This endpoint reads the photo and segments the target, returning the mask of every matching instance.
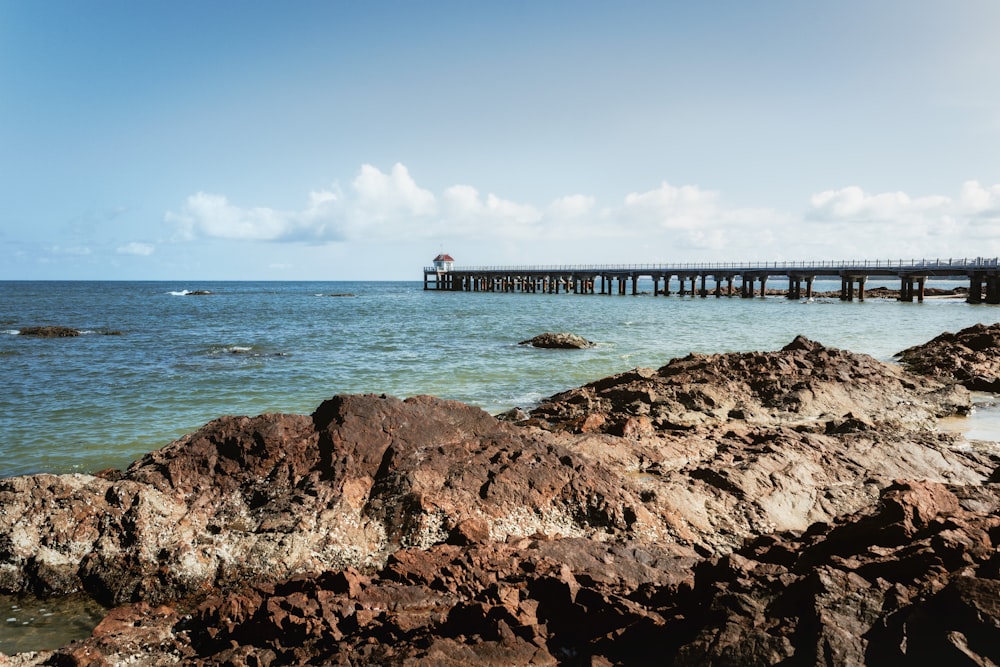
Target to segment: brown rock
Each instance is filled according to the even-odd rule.
[[[582,349],[594,347],[596,344],[575,334],[567,333],[543,333],[531,339],[522,341],[518,344],[542,348],[573,349]]]
[[[552,397],[530,413],[536,419],[544,419],[555,428],[594,413],[606,416],[607,432],[622,432],[626,421],[637,416],[648,416],[655,428],[665,430],[737,420],[752,424],[805,426],[841,417],[849,413],[858,420],[913,427],[932,426],[935,418],[969,409],[969,394],[935,381],[908,374],[896,366],[877,361],[872,357],[824,347],[800,336],[781,352],[755,352],[714,355],[693,355],[674,360],[657,371],[641,368],[597,381]]]
[[[141,605],[119,609],[93,637],[61,652],[90,659],[135,660],[153,640],[173,657],[206,665],[311,663],[400,665],[416,663],[484,665],[579,664],[764,665],[779,664],[990,664],[1000,657],[996,639],[1000,620],[1000,572],[996,536],[1000,534],[1000,486],[966,487],[907,481],[887,488],[881,504],[805,531],[781,533],[757,539],[735,553],[696,564],[659,547],[599,543],[589,539],[534,540],[402,550],[362,586],[346,588],[338,575],[323,574],[210,598],[185,617]]]
[[[222,418],[137,461],[124,472],[104,471],[99,475],[37,475],[0,481],[0,587],[8,591],[58,594],[81,589],[110,604],[134,603],[116,610],[91,638],[46,658],[71,664],[200,662],[211,664],[629,664],[916,663],[919,650],[943,660],[993,660],[1000,497],[988,479],[998,462],[930,429],[936,417],[968,406],[968,392],[869,358],[799,339],[782,352],[687,356],[657,370],[637,369],[551,397],[522,421],[500,421],[473,407],[429,397],[335,396],[312,414]]]
[[[896,355],[904,366],[912,372],[950,382],[957,382],[972,390],[1000,393],[1000,323],[989,325],[977,324],[955,333],[946,332],[923,344],[906,349]]]
[[[994,508],[1000,500],[997,487],[984,488],[973,502],[961,488],[923,482],[898,483],[885,492],[882,505],[837,521],[834,525],[819,525],[802,535],[788,534],[760,539],[740,551],[698,569],[690,603],[678,608],[667,629],[689,628],[689,636],[676,642],[675,664],[730,664],[734,658],[747,665],[763,665],[785,660],[799,664],[989,664],[996,661],[1000,610],[995,597],[1000,588],[996,576],[994,535],[1000,518],[968,509],[988,496]]]
[[[0,501],[7,510],[0,518],[0,586],[10,591],[58,594],[82,589],[109,605],[144,599],[153,602],[189,596],[211,588],[236,586],[245,581],[269,581],[330,568],[382,566],[389,554],[406,547],[428,547],[454,538],[463,543],[539,533],[615,537],[657,522],[642,511],[643,500],[631,489],[623,488],[616,471],[578,457],[552,433],[501,423],[477,408],[429,397],[399,399],[373,396],[338,396],[320,406],[312,416],[278,415],[222,418],[135,463],[120,476],[42,475],[0,480]]]

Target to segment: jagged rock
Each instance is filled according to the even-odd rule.
[[[519,345],[528,345],[539,348],[572,349],[582,349],[594,347],[597,344],[578,335],[569,333],[543,333],[531,339],[519,342]]]
[[[792,342],[783,347],[781,351],[793,351],[797,350],[810,351],[814,351],[823,348],[822,344],[811,340],[801,335],[799,335],[794,338]]]
[[[803,534],[787,533],[759,538],[736,553],[696,567],[694,589],[665,624],[666,634],[675,633],[662,648],[674,665],[750,665],[793,664],[862,665],[995,664],[1000,658],[1000,581],[997,557],[1000,497],[996,485],[958,487],[926,482],[900,482],[884,491],[881,503],[830,524],[817,524]]]
[[[964,389],[910,374],[895,365],[879,362],[870,356],[829,348],[799,336],[780,352],[753,352],[710,355],[691,354],[655,370],[639,368],[557,394],[532,411],[533,418],[551,428],[574,430],[597,430],[621,435],[627,428],[657,432],[734,422],[768,426],[782,425],[813,428],[852,413],[857,419],[908,428],[932,426],[936,417],[969,411],[972,399]]]
[[[1000,323],[989,325],[977,324],[955,333],[946,332],[923,344],[906,349],[896,355],[904,366],[912,372],[946,381],[959,383],[972,390],[1000,393]]]
[[[663,532],[660,520],[650,515],[635,490],[622,487],[618,472],[580,456],[550,433],[499,422],[477,408],[429,397],[398,399],[374,396],[339,396],[321,405],[313,415],[270,415],[223,418],[136,462],[120,476],[38,475],[0,480],[0,503],[7,510],[0,517],[0,588],[8,591],[59,594],[82,589],[109,605],[142,599],[154,603],[246,581],[272,581],[305,572],[344,567],[375,568],[401,547],[427,547],[447,541],[455,528],[469,520],[492,539],[543,533],[606,539],[643,531]]]
[[[657,370],[637,369],[551,397],[520,422],[498,420],[476,408],[431,397],[335,396],[311,414],[221,418],[120,470],[91,475],[37,475],[0,480],[0,590],[56,595],[80,589],[108,604],[133,603],[112,613],[88,641],[36,659],[155,664],[203,660],[208,664],[405,664],[635,664],[794,661],[842,664],[869,650],[872,634],[896,627],[895,611],[926,592],[894,587],[912,569],[906,545],[925,538],[949,574],[963,562],[985,581],[998,567],[977,565],[1000,529],[965,530],[1000,507],[992,486],[980,486],[997,468],[998,458],[931,429],[936,417],[968,407],[968,392],[872,359],[799,338],[780,352],[687,356]],[[935,624],[937,609],[986,621],[952,621],[948,645],[984,656],[981,637],[990,622],[989,584],[943,591],[905,627]],[[893,584],[855,609],[853,601],[882,580]],[[922,479],[952,484],[905,487],[896,479]],[[746,583],[719,588],[731,575]],[[728,608],[734,621],[719,627]],[[780,592],[798,581],[795,595]]]
[[[642,547],[577,538],[559,539],[523,538],[497,543],[401,550],[378,573],[329,572],[273,584],[250,584],[239,592],[209,597],[188,614],[143,603],[117,610],[87,639],[63,650],[57,655],[77,662],[148,659],[142,647],[157,646],[156,655],[203,665],[260,664],[405,665],[409,664],[518,665],[757,665],[788,664],[857,665],[995,664],[1000,658],[1000,558],[996,555],[1000,546],[1000,489],[995,485],[962,487],[926,482],[900,482],[883,491],[881,502],[851,516],[812,526],[809,530],[761,537],[733,554],[696,563],[654,545]]]

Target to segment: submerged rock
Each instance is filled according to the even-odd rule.
[[[26,336],[46,338],[76,337],[82,333],[78,330],[73,328],[62,326],[29,326],[18,329],[19,335]]]
[[[578,335],[570,333],[544,333],[527,340],[521,341],[518,345],[528,345],[539,348],[570,349],[583,349],[596,346],[596,343],[585,339]]]

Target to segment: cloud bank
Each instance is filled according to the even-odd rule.
[[[541,205],[506,199],[468,184],[455,184],[437,193],[418,185],[405,166],[397,163],[387,172],[365,163],[345,189],[336,184],[310,193],[299,210],[239,206],[222,194],[199,192],[188,197],[178,210],[164,216],[180,239],[218,239],[276,242],[414,242],[434,240],[510,243],[553,243],[561,241],[636,243],[641,247],[669,248],[670,256],[709,260],[964,256],[1000,254],[1000,185],[985,186],[976,181],[965,182],[954,197],[940,194],[913,196],[903,192],[868,193],[858,185],[826,190],[810,195],[799,211],[739,207],[725,202],[721,193],[694,185],[674,185],[665,181],[651,189],[627,193],[620,201],[602,205],[590,194],[568,194]],[[147,245],[134,243],[118,250],[135,254],[147,252]]]

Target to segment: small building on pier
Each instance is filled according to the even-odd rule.
[[[443,253],[436,256],[433,261],[433,265],[438,273],[451,271],[454,267],[455,260],[449,254]]]

